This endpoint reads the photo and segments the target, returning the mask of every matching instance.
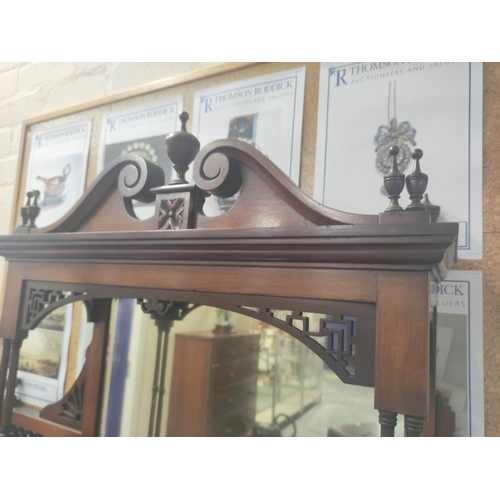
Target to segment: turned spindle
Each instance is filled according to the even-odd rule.
[[[2,411],[1,432],[5,435],[9,435],[11,431],[12,416],[12,412],[15,399],[15,388],[17,384],[17,376],[19,361],[20,350],[24,339],[12,339],[10,343],[11,348],[5,394]]]
[[[11,340],[3,338],[2,341],[2,355],[0,363],[0,420],[1,422],[1,417],[6,384],[9,360],[10,358]]]
[[[428,179],[427,174],[421,172],[419,162],[423,155],[422,149],[414,149],[411,153],[411,157],[415,160],[413,172],[406,176],[406,186],[412,203],[406,207],[406,210],[426,210],[426,208],[421,201],[427,187]]]
[[[188,184],[185,178],[186,172],[188,171],[189,165],[194,159],[200,150],[200,142],[196,137],[187,131],[186,124],[189,118],[189,114],[184,111],[179,115],[181,122],[181,131],[168,134],[165,140],[165,148],[167,155],[173,163],[173,167],[177,173],[177,177],[168,184],[170,185]]]
[[[379,409],[380,436],[381,437],[394,437],[395,432],[395,428],[397,424],[397,414],[393,412],[384,411]]]
[[[389,149],[389,153],[392,157],[392,166],[390,172],[384,176],[384,186],[390,200],[390,205],[386,208],[385,212],[401,211],[403,210],[399,204],[398,200],[405,184],[405,175],[399,172],[397,162],[397,156],[399,153],[399,149],[397,146],[393,146]]]
[[[404,420],[405,425],[406,437],[421,437],[426,419],[423,417],[417,417],[413,416],[405,415]]]

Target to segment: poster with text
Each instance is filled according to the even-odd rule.
[[[454,436],[484,436],[484,409],[483,354],[482,297],[482,273],[478,271],[451,271],[445,280],[437,285],[436,385],[436,391],[454,414],[455,426]]]
[[[374,62],[370,63],[321,63],[314,198],[327,206],[349,212],[375,214],[382,212],[389,205],[382,178],[390,169],[389,147],[399,146],[398,163],[401,173],[409,174],[414,166],[410,151],[417,147],[424,152],[420,167],[429,177],[427,192],[431,203],[440,206],[439,222],[459,222],[458,256],[462,259],[482,259],[482,63],[401,63]],[[403,209],[411,202],[405,189],[399,201]]]
[[[178,116],[183,110],[183,96],[177,96],[167,100],[154,102],[138,107],[123,109],[117,112],[110,113],[103,117],[102,134],[100,144],[99,164],[98,171],[100,172],[113,160],[122,155],[134,153],[165,168],[167,173],[171,173],[171,163],[165,151],[164,141],[167,135],[180,129],[181,124]],[[165,183],[171,182],[169,177]]]
[[[162,167],[165,173],[167,184],[171,181],[173,170],[171,161],[166,154],[164,142],[167,135],[173,132],[180,130],[181,124],[179,116],[183,109],[183,96],[178,96],[165,100],[153,102],[138,107],[128,108],[108,114],[103,117],[102,131],[100,143],[98,169],[99,173],[113,160],[125,154],[134,153]],[[133,200],[133,207],[135,215],[140,219],[147,219],[154,215],[154,203],[146,204]]]
[[[35,133],[33,137],[25,191],[36,190],[40,191],[40,198],[38,204],[41,208],[40,214],[36,220],[37,227],[45,227],[55,222],[65,215],[73,206],[84,192],[92,122],[90,119],[89,121],[74,123],[44,131]]]
[[[63,397],[67,366],[69,342],[71,333],[72,305],[67,305],[54,311],[41,321],[38,327],[30,331],[28,337],[23,343],[20,353],[18,377],[18,384],[16,388],[16,396],[22,401],[41,408],[57,401]]]
[[[202,147],[215,140],[229,138],[234,138],[247,142],[263,153],[297,184],[299,180],[302,125],[305,78],[305,67],[269,74],[254,78],[242,80],[196,92],[195,97],[192,133],[199,139]]]

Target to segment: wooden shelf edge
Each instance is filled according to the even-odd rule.
[[[22,412],[19,408],[15,408],[13,412],[12,423],[16,426],[38,433],[46,437],[82,437],[80,432],[58,424]]]

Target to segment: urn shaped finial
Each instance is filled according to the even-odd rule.
[[[189,118],[189,114],[183,110],[179,117],[181,121],[181,131],[170,133],[165,140],[165,148],[167,155],[170,159],[177,174],[177,177],[171,181],[169,185],[188,184],[185,178],[190,163],[194,160],[200,149],[200,142],[196,137],[187,131],[186,124]]]
[[[421,201],[427,187],[428,182],[428,178],[427,174],[421,172],[420,167],[420,159],[422,158],[423,154],[422,150],[418,149],[413,149],[410,156],[415,160],[414,168],[411,174],[406,176],[406,186],[411,200],[411,204],[405,210],[424,210],[426,209]]]
[[[397,156],[399,153],[399,149],[397,146],[393,146],[389,149],[389,153],[392,157],[392,166],[390,172],[384,176],[384,186],[388,194],[391,203],[385,211],[387,212],[400,211],[404,210],[399,206],[398,200],[405,184],[405,175],[399,172],[397,162]]]

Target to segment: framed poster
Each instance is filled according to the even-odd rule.
[[[36,222],[38,227],[45,227],[55,222],[68,212],[84,192],[89,148],[91,134],[92,120],[82,122],[72,123],[33,134],[32,145],[26,184],[26,190],[38,190],[41,194],[39,202],[41,210]]]
[[[394,63],[321,63],[320,75],[317,142],[314,197],[317,201],[344,211],[362,213],[380,213],[389,205],[382,178],[390,169],[389,149],[393,144],[399,147],[398,163],[402,172],[409,175],[412,167],[411,148],[421,148],[425,154],[421,162],[422,171],[429,175],[428,193],[431,203],[441,207],[439,222],[458,222],[460,227],[458,254],[459,259],[482,259],[482,63]],[[410,202],[407,192],[403,191],[400,201],[401,207],[406,207]],[[353,186],[349,191],[344,186]]]
[[[183,96],[177,96],[167,100],[156,101],[137,107],[123,109],[117,112],[109,113],[103,117],[102,133],[100,143],[98,172],[102,171],[106,165],[119,156],[130,153],[136,153],[144,158],[165,168],[167,173],[171,172],[171,163],[165,151],[164,143],[166,135],[179,129],[180,125],[179,115],[183,109]],[[170,177],[165,181],[170,183]]]
[[[179,129],[180,125],[179,115],[183,109],[183,96],[177,96],[167,100],[152,102],[142,106],[125,109],[104,116],[103,121],[99,155],[98,173],[102,171],[112,160],[124,154],[135,153],[150,161],[163,167],[166,177],[166,185],[170,182],[173,170],[171,161],[166,154],[164,143],[166,135]],[[144,204],[133,199],[133,207],[135,215],[140,219],[148,219],[154,215],[154,204]]]
[[[482,271],[451,271],[446,280],[437,285],[437,328],[436,347],[437,351],[436,368],[436,391],[441,394],[454,413],[455,419],[455,436],[484,436],[483,330],[482,317]]]
[[[298,185],[299,179],[305,80],[305,67],[290,70],[237,81],[197,91],[194,96],[193,121],[192,133],[199,139],[202,147],[211,142],[223,138],[235,138],[248,142],[263,153]]]
[[[18,377],[19,382],[16,391],[16,395],[20,400],[39,407],[43,407],[57,401],[63,397],[67,365],[69,342],[71,333],[72,303],[54,311],[45,318],[36,329],[30,331],[28,337],[23,343],[20,354]]]

